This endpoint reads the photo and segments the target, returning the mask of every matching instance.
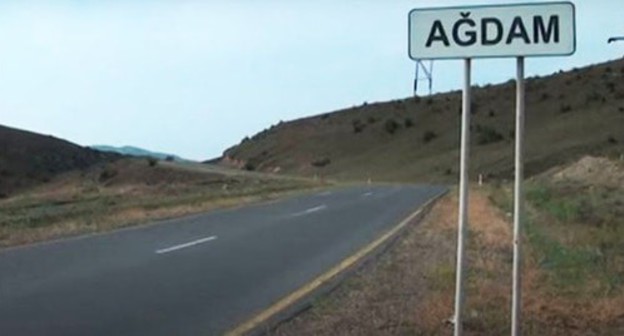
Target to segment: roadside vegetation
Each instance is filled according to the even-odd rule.
[[[0,200],[0,248],[72,235],[104,231],[144,223],[152,220],[168,218],[266,200],[311,188],[320,187],[321,183],[304,179],[284,178],[234,171],[202,165],[179,164],[151,159],[124,159],[61,175],[37,188]]]
[[[529,179],[526,187],[527,209],[524,236],[523,300],[523,335],[624,335],[624,219],[624,163],[608,159],[585,158],[573,165]],[[329,295],[316,301],[310,309],[272,331],[277,335],[314,335],[389,335],[402,334],[425,335],[452,335],[452,323],[455,277],[455,258],[457,197],[454,191],[438,202],[420,224],[412,226],[390,251],[374,262],[366,265]],[[468,247],[468,268],[465,330],[468,335],[508,335],[510,326],[512,239],[511,209],[512,203],[512,189],[509,183],[494,183],[472,188],[470,202],[470,235]]]

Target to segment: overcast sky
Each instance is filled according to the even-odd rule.
[[[81,144],[133,145],[155,150],[175,153],[191,159],[205,159],[217,156],[226,148],[275,123],[370,102],[403,98],[411,95],[415,64],[407,57],[407,14],[411,8],[444,5],[499,3],[509,1],[355,1],[278,1],[233,0],[177,1],[60,1],[3,1],[0,6],[0,124],[52,135]],[[584,0],[575,2],[577,10],[577,53],[571,57],[533,58],[527,60],[527,75],[542,74],[617,58],[624,54],[624,43],[607,45],[607,37],[624,34],[624,0]],[[475,61],[473,77],[476,83],[501,82],[514,77],[515,63],[513,59]],[[434,91],[447,91],[461,86],[461,61],[439,61],[434,64]]]

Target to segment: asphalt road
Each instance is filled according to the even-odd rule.
[[[220,334],[239,324],[280,298],[297,289],[390,229],[420,206],[444,190],[438,187],[382,186],[348,188],[317,193],[270,203],[192,216],[114,232],[10,249],[0,250],[0,335],[207,335]]]

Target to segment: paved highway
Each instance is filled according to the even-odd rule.
[[[444,190],[438,187],[392,186],[365,186],[338,189],[252,206],[197,215],[99,235],[87,236],[16,248],[0,250],[0,335],[210,335],[223,333],[305,284],[387,231],[427,201]]]

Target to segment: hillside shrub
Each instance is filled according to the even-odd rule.
[[[256,170],[256,165],[253,163],[249,161],[244,164],[243,169],[248,171],[252,171]]]
[[[571,111],[572,109],[571,105],[562,105],[560,109],[560,112],[563,113],[567,113]]]
[[[504,136],[497,131],[492,127],[488,126],[476,125],[477,139],[477,143],[480,145],[484,145],[498,142],[503,140]]]
[[[545,92],[540,95],[540,101],[545,101],[549,99],[551,98],[549,97],[551,97],[549,93]]]
[[[105,182],[111,179],[117,175],[118,173],[116,169],[106,166],[101,172],[99,176],[99,182]]]
[[[387,119],[384,125],[385,130],[390,134],[394,134],[399,128],[399,124],[393,119]]]
[[[150,157],[146,159],[149,167],[155,167],[158,163],[158,159],[151,157]]]
[[[414,126],[414,123],[412,119],[410,118],[405,118],[404,122],[404,126],[407,128],[410,128]]]
[[[315,167],[320,168],[324,167],[330,164],[331,162],[332,161],[328,158],[321,158],[323,159],[319,159],[312,162],[311,165]]]
[[[433,140],[437,137],[437,134],[435,132],[428,130],[423,135],[423,141],[424,143],[428,143]]]
[[[171,162],[175,161],[175,157],[171,155],[167,155],[165,159],[165,161],[170,162]]]
[[[357,119],[352,121],[353,132],[356,133],[360,133],[364,130],[365,126],[359,119]]]
[[[376,118],[371,116],[372,117],[368,117],[367,121],[369,124],[373,124],[378,121],[377,120]]]
[[[596,101],[600,101],[605,102],[605,98],[603,96],[596,92],[592,92],[592,93],[586,95],[586,103],[588,103]]]

